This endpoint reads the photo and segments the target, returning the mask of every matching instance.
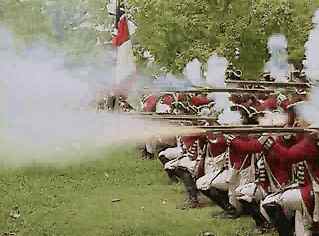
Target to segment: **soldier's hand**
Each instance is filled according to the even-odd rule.
[[[319,140],[319,131],[315,130],[313,130],[310,134],[311,138],[316,139],[314,140]]]
[[[224,134],[224,137],[226,141],[227,145],[230,145],[233,140],[234,138],[235,140],[235,136],[228,134]]]
[[[262,146],[263,145],[264,145],[266,141],[270,138],[270,135],[268,134],[263,134],[258,140]]]

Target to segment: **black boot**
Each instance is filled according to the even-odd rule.
[[[202,193],[215,203],[224,210],[222,211],[224,212],[214,213],[212,214],[212,218],[216,218],[233,219],[237,218],[241,215],[240,214],[229,202],[229,200],[228,193],[225,191],[219,190],[215,188],[210,188],[210,189],[206,191],[202,191]]]
[[[165,156],[162,155],[158,157],[163,166],[165,166],[166,163],[170,161],[170,160],[165,157]]]
[[[240,217],[241,215],[241,214],[235,207],[230,204],[229,205],[229,206],[223,213],[218,216],[218,218],[225,219],[236,219]]]
[[[147,154],[145,145],[141,146],[139,146],[137,147],[139,155],[137,156],[142,159],[146,159],[147,158]]]
[[[165,170],[168,176],[172,183],[177,183],[178,181],[176,174],[174,170]],[[161,155],[160,157],[159,155],[159,159],[163,166],[164,167],[166,163],[170,161],[170,160],[165,157],[166,156]]]
[[[256,232],[257,230],[262,233],[266,232],[271,228],[270,225],[262,214],[261,214],[258,203],[254,201],[250,203],[246,201],[242,200],[240,200],[241,205],[242,203],[243,209],[243,210],[249,214],[253,219],[255,221],[256,227]]]
[[[272,223],[278,232],[279,234],[279,236],[293,236],[294,234],[294,228],[291,224],[291,221],[287,218],[282,209],[281,206],[275,203],[270,203],[272,204],[266,204],[263,206],[270,218]]]
[[[178,177],[179,177],[174,170],[165,170],[165,173],[166,171],[168,177],[172,183],[177,183],[179,182]]]
[[[228,196],[227,192],[222,191],[215,188],[209,188],[211,189],[204,191],[200,191],[213,202],[224,210],[225,210],[229,209],[231,205],[230,205]]]
[[[189,207],[191,208],[195,208],[199,207],[198,195],[198,191],[196,185],[196,183],[194,179],[190,173],[185,169],[181,168],[177,168],[177,170],[176,171],[178,176],[180,176],[180,178],[184,185],[188,194],[189,202]]]

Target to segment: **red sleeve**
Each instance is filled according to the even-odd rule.
[[[241,153],[245,153],[250,154],[262,152],[263,146],[258,140],[259,139],[249,139],[245,140],[238,138],[236,138],[232,141],[231,146],[237,151]]]
[[[225,138],[222,136],[217,136],[215,140],[211,140],[210,142],[211,142],[209,146],[210,150],[211,153],[214,157],[219,155],[225,152],[226,152],[227,148],[227,144]]]
[[[269,98],[265,100],[264,99],[264,103],[263,101],[260,106],[262,110],[273,110],[277,108],[277,102],[276,98],[270,97],[272,98]]]
[[[209,102],[208,98],[203,96],[195,96],[191,98],[191,101],[192,105],[196,106],[207,105]]]
[[[280,105],[280,106],[283,110],[287,112],[290,104],[292,103],[287,99],[283,101]]]
[[[143,111],[146,112],[154,112],[156,108],[157,101],[157,97],[155,96],[151,96],[147,98],[144,104]]]
[[[288,149],[282,149],[280,154],[284,161],[286,161],[292,163],[296,163],[305,160],[312,160],[319,157],[319,151],[317,146],[313,139],[309,137],[305,137],[305,138],[293,146]]]
[[[167,105],[173,105],[171,104],[175,101],[174,100],[173,96],[169,95],[165,96],[163,98],[163,103]]]
[[[290,101],[287,99],[281,103],[280,106],[284,111],[288,113],[288,123],[287,123],[290,127],[294,125],[296,118],[297,115],[295,110],[294,106],[290,106],[292,105],[291,101]]]

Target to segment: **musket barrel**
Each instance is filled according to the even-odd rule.
[[[188,120],[217,120],[217,118],[215,117],[202,116],[188,115],[174,115],[168,114],[150,113],[133,113],[129,114],[133,117],[140,118],[152,119],[159,120],[175,120],[179,121]]]
[[[243,128],[207,128],[192,126],[187,127],[188,128],[200,131],[201,130],[204,132],[212,132],[228,134],[253,134],[274,133],[304,133],[316,131],[319,131],[319,128],[291,128],[281,128],[275,127],[277,128],[271,127],[263,127]]]
[[[265,86],[282,87],[290,87],[307,88],[311,88],[312,85],[308,83],[290,82],[279,82],[261,81],[246,81],[240,80],[242,81],[232,80],[226,80],[225,83],[228,84],[232,84],[249,85],[258,85]]]
[[[160,91],[158,92],[162,94],[177,93],[273,93],[276,91],[272,89],[253,89],[235,88],[204,88],[202,89],[183,90],[175,90],[169,91],[171,90],[165,91]]]

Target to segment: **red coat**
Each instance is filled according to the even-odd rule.
[[[144,100],[143,107],[143,112],[154,112],[156,111],[157,97],[155,95],[151,95],[149,96]]]
[[[167,105],[171,106],[172,104],[175,100],[173,96],[169,94],[165,94],[167,95],[163,95],[161,98],[162,103]]]
[[[270,97],[265,100],[260,102],[259,110],[261,111],[268,110],[275,110],[277,107],[277,99],[274,97]]]
[[[285,163],[294,164],[302,161],[306,161],[308,166],[309,167],[311,172],[314,176],[319,177],[319,166],[318,162],[319,154],[319,149],[317,144],[315,140],[313,140],[310,136],[306,135],[301,139],[301,140],[294,145],[288,149],[287,149],[280,153],[283,157],[281,161],[281,162]],[[305,182],[306,180],[305,185],[310,184],[311,184],[309,176],[306,169]]]
[[[315,161],[319,156],[319,151],[318,147],[316,143],[310,136],[306,135],[301,139],[301,140],[294,145],[288,149],[284,150],[285,151],[281,154],[285,156],[284,157],[282,161],[293,163],[297,163],[305,160],[311,162]]]
[[[198,135],[194,135],[190,136],[184,136],[181,138],[181,142],[183,146],[183,151],[191,156],[192,160],[196,160],[198,156],[198,148],[203,149],[205,142],[206,141],[204,136]]]
[[[267,153],[266,157],[266,161],[275,179],[276,179],[275,184],[279,183],[282,187],[287,185],[290,181],[292,178],[292,163],[290,162],[282,161],[286,158],[284,153],[288,150],[288,148],[293,145],[298,141],[296,139],[292,139],[288,145],[284,143],[284,141],[282,137],[278,137],[274,142],[273,146],[270,149]],[[269,179],[267,177],[267,181],[261,183],[264,189],[267,190],[270,185]]]
[[[191,104],[195,106],[197,106],[208,105],[210,101],[206,96],[193,96],[191,99]]]
[[[258,140],[254,138],[244,137],[237,137],[231,141],[229,157],[230,157],[230,162],[233,167],[238,170],[242,167],[243,169],[248,167],[251,163],[251,159],[248,155],[261,152],[263,147]],[[246,162],[244,164],[244,162],[246,158]]]
[[[319,150],[318,145],[314,139],[307,135],[305,135],[298,143],[287,150],[282,154],[286,157],[281,161],[292,163],[297,163],[301,161],[306,161],[309,168],[309,170],[305,169],[305,174],[304,178],[305,182],[300,188],[302,197],[305,204],[310,214],[312,214],[314,210],[314,197],[311,179],[309,175],[308,170],[315,178],[319,176],[319,165],[318,161],[319,155]]]
[[[227,148],[227,144],[225,139],[223,135],[216,135],[212,133],[208,133],[207,135],[208,143],[208,148],[210,153],[212,157],[217,157],[217,156],[222,154],[222,153],[226,152]]]

